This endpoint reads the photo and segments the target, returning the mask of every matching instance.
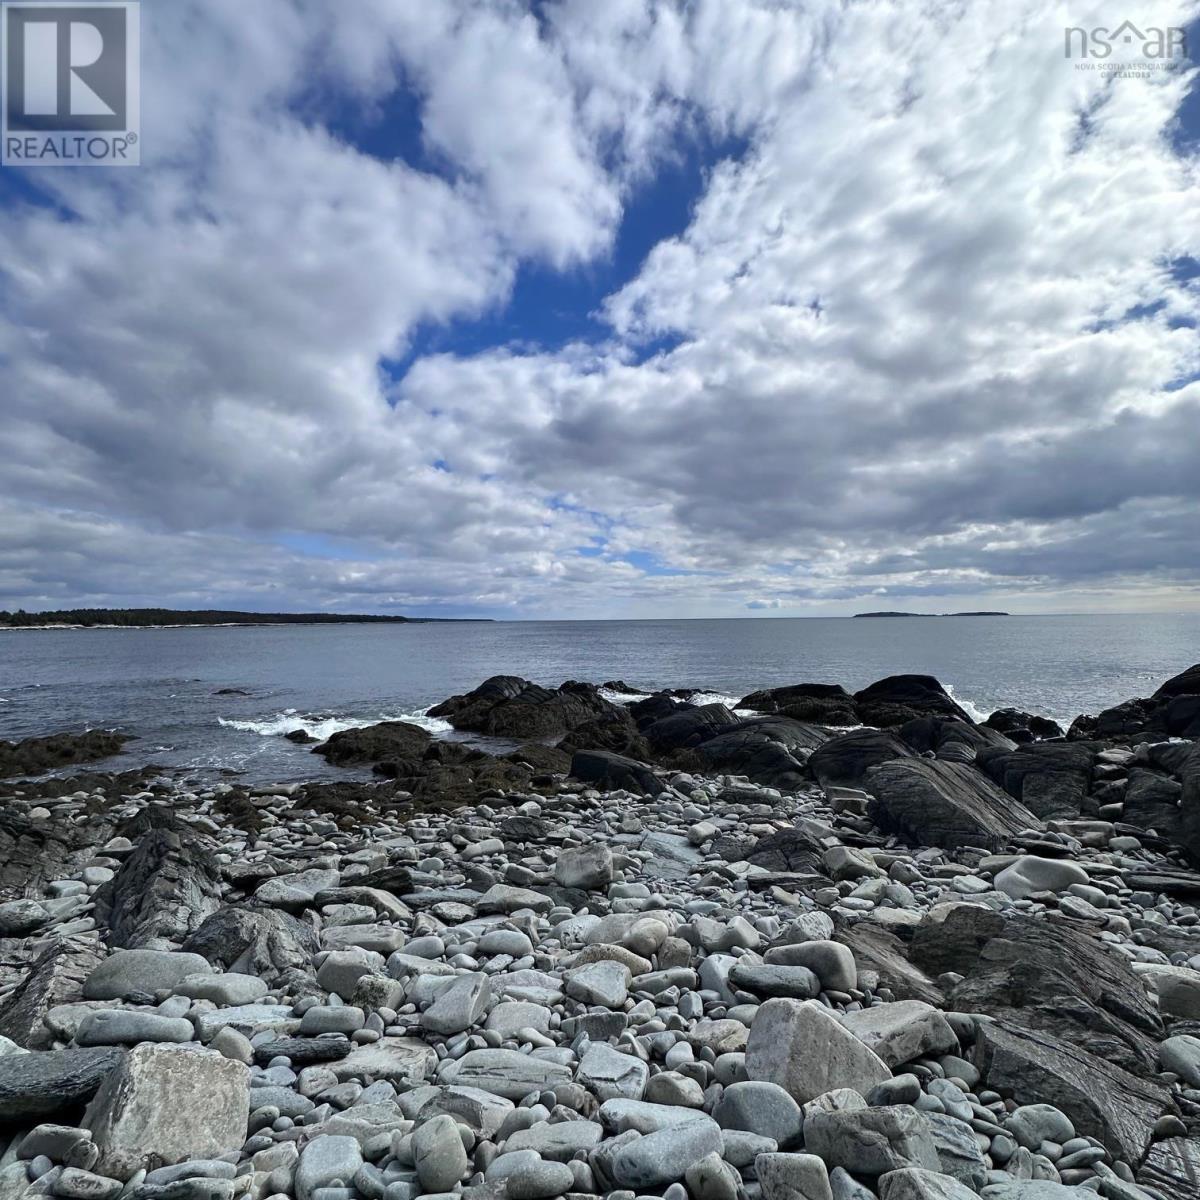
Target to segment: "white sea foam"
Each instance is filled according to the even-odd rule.
[[[984,710],[970,700],[957,695],[953,685],[944,682],[943,686],[948,695],[962,708],[975,723],[982,724],[988,717],[992,710]]]
[[[323,714],[302,714],[293,709],[287,709],[272,717],[255,720],[217,718],[221,726],[266,737],[279,737],[296,730],[302,730],[319,741],[325,741],[336,733],[351,729],[361,728],[387,721],[403,721],[423,728],[436,736],[452,732],[452,727],[448,721],[427,716],[427,708],[411,712],[383,713],[369,717],[342,717]]]

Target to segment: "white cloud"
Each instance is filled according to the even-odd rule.
[[[977,2],[942,8],[715,0],[593,3],[361,3],[350,18],[323,5],[219,2],[155,8],[147,31],[145,163],[140,171],[43,172],[55,204],[0,209],[0,387],[10,449],[0,462],[0,492],[10,497],[0,577],[0,606],[132,598],[187,602],[267,596],[277,605],[439,606],[572,615],[770,611],[881,594],[1025,594],[1051,606],[1077,588],[1195,601],[1198,385],[1200,297],[1169,265],[1200,250],[1200,168],[1169,137],[1190,77],[1105,80],[1062,57],[1062,26],[1099,21],[1103,6]],[[501,311],[522,268],[566,271],[606,261],[636,191],[699,134],[743,139],[744,153],[712,166],[685,232],[656,246],[637,273],[602,302],[610,337],[588,345],[418,357],[397,387],[384,366],[410,352],[419,328]],[[414,97],[419,115],[418,161],[379,156],[390,119]],[[1197,6],[1167,0],[1155,19],[1180,24]],[[369,154],[353,136],[373,124]],[[519,313],[536,338],[539,314]]]

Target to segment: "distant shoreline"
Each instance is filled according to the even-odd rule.
[[[1001,617],[1009,617],[1010,613],[1002,611],[994,611],[980,610],[938,614],[928,613],[914,613],[894,611],[867,612],[854,614],[852,619],[909,618],[929,618],[990,616]]]
[[[487,618],[414,618],[398,615],[303,613],[258,613],[224,610],[179,610],[153,608],[149,609],[76,609],[51,611],[40,613],[0,612],[0,630],[169,629],[192,628],[276,627],[294,625],[348,625],[450,623],[479,623]]]

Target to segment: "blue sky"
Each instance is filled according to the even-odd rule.
[[[133,171],[0,169],[0,388],[11,448],[0,466],[0,608],[148,603],[527,617],[841,615],[867,608],[1003,607],[1018,611],[1198,608],[1200,208],[1200,93],[1191,63],[1114,79],[1063,58],[1062,20],[1032,0],[975,0],[941,21],[914,0],[882,7],[736,0],[632,3],[362,0],[353,16],[283,0],[144,6],[143,166]],[[1196,4],[1171,1],[1155,17],[1200,37]],[[1072,24],[1104,24],[1112,7],[1083,3],[1067,14]]]

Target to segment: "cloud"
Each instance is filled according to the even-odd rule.
[[[712,1],[393,4],[364,0],[350,19],[318,6],[221,1],[157,9],[147,31],[143,169],[25,173],[35,200],[9,199],[0,218],[0,386],[9,448],[0,461],[0,495],[7,496],[0,605],[152,600],[573,615],[831,611],[872,595],[1024,595],[1052,607],[1087,587],[1096,602],[1196,603],[1200,285],[1174,265],[1200,254],[1199,163],[1172,136],[1192,76],[1182,71],[1114,79],[1063,58],[1062,27],[1101,21],[1101,6],[976,2],[952,8]],[[522,310],[523,340],[462,353],[423,354],[420,332],[502,312],[530,268],[566,279],[611,257],[632,199],[686,147],[736,137],[738,154],[710,161],[685,231],[660,243],[597,307],[600,335],[588,344],[539,344],[538,312]],[[1183,24],[1196,6],[1168,0],[1156,20]]]

